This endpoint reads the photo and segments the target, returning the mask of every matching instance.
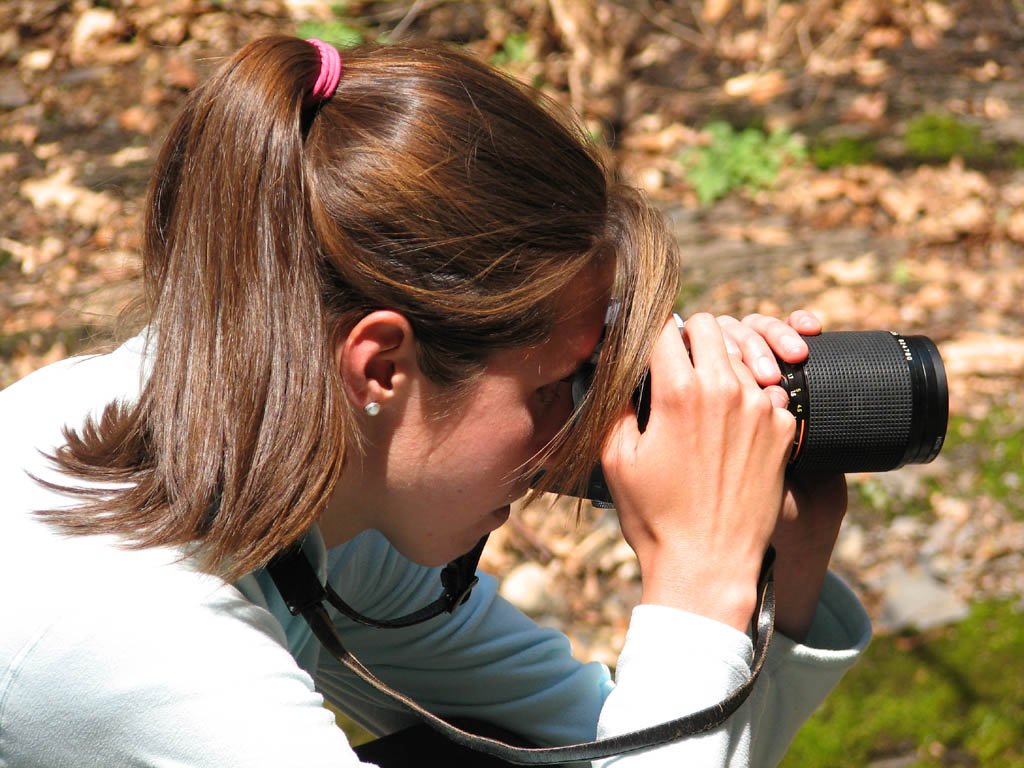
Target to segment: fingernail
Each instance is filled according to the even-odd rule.
[[[760,379],[777,379],[780,373],[774,361],[766,357],[759,357],[755,362],[755,372]]]

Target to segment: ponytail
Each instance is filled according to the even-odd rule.
[[[195,94],[173,126],[159,158],[148,195],[144,249],[146,291],[154,342],[152,370],[137,405],[110,405],[100,422],[66,435],[68,443],[55,457],[65,471],[91,481],[128,483],[130,487],[113,495],[96,490],[73,490],[91,501],[83,508],[45,513],[57,522],[78,532],[121,531],[135,547],[169,544],[196,548],[203,567],[232,579],[252,570],[304,533],[325,505],[342,466],[349,421],[332,366],[331,338],[322,305],[316,242],[311,234],[303,160],[303,132],[315,117],[316,103],[303,107],[321,65],[317,49],[293,38],[268,38],[248,45]]]

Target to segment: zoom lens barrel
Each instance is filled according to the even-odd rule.
[[[782,386],[790,392],[790,410],[798,420],[791,463],[792,471],[835,471],[842,472],[887,471],[912,463],[927,463],[936,457],[944,441],[948,419],[948,394],[944,367],[935,344],[925,336],[907,336],[887,331],[829,332],[805,338],[811,352],[805,362],[795,366],[779,361],[783,372]]]
[[[781,383],[790,395],[789,409],[798,421],[790,463],[790,472],[876,472],[892,470],[910,463],[928,463],[938,455],[945,438],[948,420],[948,392],[944,366],[935,343],[925,336],[905,336],[891,331],[845,331],[804,337],[809,347],[808,359],[796,366],[779,360],[783,375]],[[592,474],[585,494],[597,507],[614,505],[599,465]],[[650,415],[650,382],[648,376],[633,397],[640,431],[644,430]],[[574,400],[578,400],[590,385],[591,371],[574,382]]]

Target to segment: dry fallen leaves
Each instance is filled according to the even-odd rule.
[[[30,201],[35,208],[55,208],[76,223],[89,227],[96,227],[118,212],[120,204],[110,196],[73,183],[75,169],[69,165],[59,168],[49,175],[42,178],[25,180],[19,186],[19,193]]]

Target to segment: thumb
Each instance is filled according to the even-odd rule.
[[[636,454],[641,434],[639,430],[636,413],[631,402],[627,401],[620,414],[612,425],[605,440],[600,457],[602,466],[607,476],[610,471],[614,475],[619,468],[632,459]]]

